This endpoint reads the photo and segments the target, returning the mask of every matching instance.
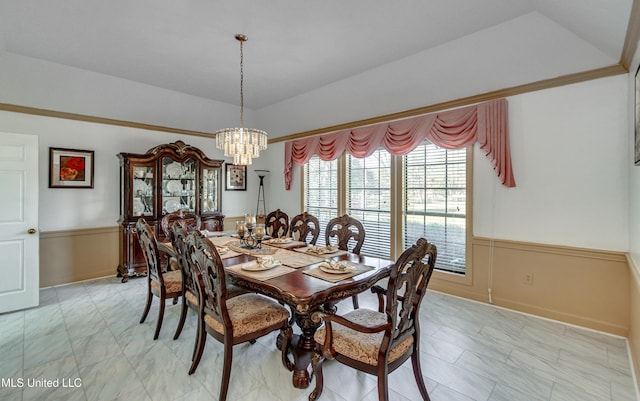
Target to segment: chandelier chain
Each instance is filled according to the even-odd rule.
[[[244,108],[244,102],[243,83],[244,79],[243,68],[243,46],[244,40],[239,40],[240,42],[240,107],[241,105],[240,114],[240,124],[241,128],[244,128],[243,112]]]
[[[232,128],[227,128],[219,130],[215,133],[216,145],[218,149],[224,150],[225,157],[233,157],[233,165],[250,165],[253,158],[259,157],[260,151],[267,149],[268,136],[266,132],[262,130],[251,128],[248,129],[244,127],[244,57],[243,44],[248,38],[242,34],[238,34],[234,37],[240,42],[240,127]]]

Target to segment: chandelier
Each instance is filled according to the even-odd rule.
[[[240,127],[221,129],[215,133],[216,143],[216,147],[224,151],[224,156],[233,158],[233,165],[250,165],[253,158],[259,157],[260,150],[266,150],[267,146],[267,133],[262,130],[244,127],[243,115],[244,103],[243,82],[244,78],[243,71],[243,43],[249,38],[242,34],[236,34],[235,37],[240,43]]]

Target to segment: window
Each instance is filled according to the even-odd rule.
[[[390,258],[391,250],[390,236],[391,224],[391,206],[390,202],[391,192],[391,156],[385,149],[379,149],[368,157],[359,159],[347,154],[347,184],[346,189],[347,213],[362,223],[365,230],[365,241],[361,250],[363,254],[385,258]]]
[[[405,193],[403,211],[403,242],[405,248],[414,244],[419,237],[423,237],[438,246],[437,268],[457,273],[465,273],[466,225],[466,149],[446,150],[425,142],[404,157],[404,183]]]
[[[320,232],[317,245],[325,245],[325,229],[329,221],[333,218],[338,216],[338,160],[323,161],[315,154],[307,164],[305,169],[304,210],[318,218],[320,227]]]
[[[346,168],[339,167],[338,161],[325,162],[314,156],[305,167],[305,190],[304,209],[318,217],[321,227],[321,238],[325,238],[324,229],[331,218],[346,213],[361,221],[366,230],[366,238],[362,250],[363,254],[393,259],[399,256],[398,252],[414,244],[419,237],[424,237],[438,247],[437,269],[464,275],[466,271],[467,249],[467,209],[468,201],[467,180],[470,174],[467,170],[467,149],[446,150],[425,141],[406,156],[393,156],[383,149],[378,150],[367,158],[359,159],[347,154],[343,159]],[[394,193],[404,195],[393,203]],[[392,177],[397,177],[397,181],[392,181]]]

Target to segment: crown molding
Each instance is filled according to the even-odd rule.
[[[116,119],[73,113],[59,111],[5,103],[0,103],[0,110],[19,113],[42,116],[87,122],[126,127],[148,130],[157,131],[212,138],[214,134],[203,132],[183,129],[156,125]]]
[[[411,117],[469,105],[487,101],[581,82],[606,77],[627,73],[628,69],[621,64],[616,64],[610,66],[562,76],[489,92],[408,110],[336,125],[269,139],[268,143],[271,144],[348,129]],[[59,111],[5,103],[0,103],[0,110],[19,113],[72,120],[163,132],[202,137],[213,138],[212,133],[177,128],[116,119]],[[635,0],[634,5],[640,2],[640,0]]]
[[[628,69],[619,64],[610,66],[539,81],[471,96],[399,112],[331,126],[270,139],[269,144],[304,138],[312,136],[370,125],[422,115],[470,105],[488,101],[561,86],[627,73]]]

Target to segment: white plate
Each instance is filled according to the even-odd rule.
[[[165,171],[169,177],[170,178],[180,178],[180,177],[183,173],[183,168],[181,164],[176,162],[174,162],[166,166]]]
[[[169,193],[178,195],[182,190],[182,183],[178,180],[171,180],[166,183],[166,189]]]
[[[145,193],[147,192],[149,188],[147,184],[141,179],[134,179],[133,186],[134,193],[138,193],[138,191]]]
[[[225,236],[225,233],[224,232],[216,231],[200,230],[200,233],[204,236],[208,238],[211,237],[220,237]]]
[[[275,238],[269,241],[269,243],[282,244],[284,244],[292,242],[292,238],[288,237],[282,237],[280,238]]]
[[[138,198],[134,198],[133,207],[133,211],[134,215],[141,215],[144,213],[145,209],[143,202]]]
[[[335,253],[339,251],[338,247],[328,249],[325,247],[308,247],[305,252],[316,254],[318,255],[331,254]]]
[[[332,274],[341,274],[352,273],[353,271],[354,270],[350,270],[348,266],[347,269],[348,270],[340,270],[332,269],[328,268],[323,265],[320,265],[319,268],[324,272]]]
[[[261,271],[268,270],[281,265],[281,262],[276,260],[273,264],[265,265],[264,264],[260,265],[255,261],[249,262],[242,265],[241,267],[243,270],[252,271]]]
[[[164,206],[168,213],[171,213],[176,211],[179,210],[181,205],[179,200],[177,199],[170,199],[165,201]]]

